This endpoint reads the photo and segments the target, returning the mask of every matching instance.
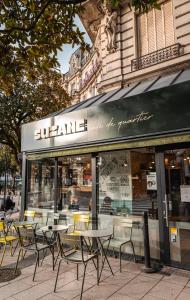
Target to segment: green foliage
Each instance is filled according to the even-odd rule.
[[[12,176],[16,175],[16,172],[19,171],[17,164],[15,161],[13,154],[11,152],[9,147],[4,145],[0,145],[0,176],[4,175],[5,174],[5,170],[10,172],[8,173],[12,175]]]
[[[62,49],[63,44],[78,44],[84,49],[89,49],[88,45],[84,42],[84,35],[75,24],[74,19],[77,14],[81,13],[85,6],[80,5],[85,0],[0,0],[0,55],[1,59],[0,64],[0,88],[8,91],[11,90],[15,82],[24,76],[29,79],[33,79],[37,78],[41,72],[45,72],[53,68],[57,68],[59,65],[57,58],[57,51]],[[157,0],[129,0],[136,10],[145,11],[153,7],[158,7]],[[123,1],[130,2],[127,0],[101,0],[110,2],[117,7]]]
[[[19,78],[23,76],[30,78],[38,77],[39,73],[58,67],[57,55],[57,51],[62,49],[63,44],[78,44],[85,48],[87,47],[84,41],[83,34],[75,24],[74,19],[75,15],[81,11],[82,7],[74,5],[63,5],[64,1],[46,0],[41,1],[37,0],[5,0],[0,2],[0,55],[1,59],[0,68],[0,87],[6,89],[11,89],[12,85],[15,81],[15,78]],[[33,70],[31,75],[31,69]]]
[[[14,155],[15,159],[18,162],[17,154],[20,153],[21,139],[21,124],[35,120],[36,120],[54,112],[62,109],[70,104],[70,97],[66,93],[63,87],[62,82],[62,76],[58,73],[52,71],[40,76],[37,82],[27,81],[29,80],[24,79],[17,81],[13,90],[8,94],[0,92],[0,130],[1,144],[8,145]]]

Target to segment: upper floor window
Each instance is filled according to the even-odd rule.
[[[138,15],[137,17],[138,39],[138,56],[142,56],[163,48],[165,48],[175,43],[174,30],[173,18],[173,14],[172,1],[164,1],[161,5],[161,10],[153,9],[147,13]]]

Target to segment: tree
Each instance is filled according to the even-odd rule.
[[[14,156],[16,162],[19,164],[18,155],[21,150],[21,125],[27,122],[33,121],[43,117],[54,112],[62,109],[70,104],[70,98],[65,91],[62,85],[62,76],[58,73],[52,71],[40,77],[37,82],[31,82],[25,79],[20,80],[16,82],[15,87],[8,95],[0,91],[0,130],[1,144],[9,146]]]
[[[63,44],[80,45],[83,49],[88,49],[88,45],[84,42],[84,35],[75,24],[74,20],[75,16],[85,9],[84,0],[0,0],[0,55],[1,59],[0,66],[0,83],[1,89],[10,90],[16,81],[25,76],[30,79],[37,77],[39,73],[46,71],[52,68],[56,68],[59,66],[57,58],[57,51],[62,49]],[[157,5],[157,0],[99,0],[109,2],[116,6],[123,2],[130,3],[137,10],[145,11]]]

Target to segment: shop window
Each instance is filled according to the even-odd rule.
[[[58,210],[60,211],[64,209],[67,209],[71,211],[87,211],[91,210],[92,200],[91,201],[92,193],[92,186],[91,163],[91,156],[77,156],[75,157],[60,157],[58,161],[58,185],[59,189],[58,202]]]
[[[134,246],[136,255],[143,255],[143,234],[142,230],[143,218],[142,218],[144,211],[147,211],[149,216],[149,226],[150,242],[151,256],[158,259],[160,254],[159,243],[158,208],[157,201],[157,185],[155,163],[154,149],[146,149],[126,150],[103,153],[98,157],[99,179],[99,215],[98,220],[99,224],[99,228],[113,228],[114,236],[125,239],[129,239],[129,228],[132,228],[132,239]],[[132,250],[129,244],[122,248],[122,251],[132,255]]]
[[[53,209],[54,205],[53,195],[54,173],[54,159],[41,159],[43,160],[33,161],[29,161],[28,168],[28,185],[27,202],[27,206],[28,208],[32,208]]]
[[[157,188],[155,164],[154,150],[141,149],[143,150],[137,150],[127,151],[129,150],[110,152],[101,154],[98,159],[99,175],[99,213],[102,214],[119,216],[142,215],[144,211],[148,211],[150,217],[156,219],[157,217]]]
[[[172,1],[166,1],[161,4],[161,10],[155,9],[150,10],[148,13],[141,14],[137,16],[137,27],[138,33],[137,31],[138,39],[138,56],[142,56],[163,48],[167,47],[174,44],[175,42],[174,32],[173,15]]]

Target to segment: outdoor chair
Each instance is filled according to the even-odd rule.
[[[133,225],[131,221],[121,219],[121,220],[113,225],[113,234],[111,239],[109,240],[111,241],[106,241],[104,242],[104,246],[107,246],[109,242],[109,250],[112,249],[115,256],[115,250],[119,252],[120,269],[120,273],[122,270],[122,266],[121,262],[122,256],[122,251],[125,245],[129,244],[131,245],[134,261],[135,263],[136,261],[136,259],[134,247],[132,239],[132,233]],[[115,232],[118,227],[120,233],[121,232],[123,228],[125,236],[127,237],[122,237],[116,236],[116,234]]]
[[[3,252],[0,264],[0,266],[2,265],[5,254],[6,253],[7,245],[10,245],[10,249],[11,255],[12,257],[14,253],[13,252],[13,242],[17,240],[18,240],[18,236],[14,236],[11,234],[9,234],[9,230],[7,229],[9,229],[4,221],[0,221],[0,244],[3,244],[4,246]]]
[[[67,225],[68,225],[68,221],[69,219],[67,215],[62,213],[60,213],[59,216],[58,222],[59,224],[63,222],[61,221],[64,221],[64,224]]]
[[[90,220],[90,215],[88,214],[74,214],[73,217],[73,223],[74,221],[73,227],[73,231],[69,234],[72,235],[79,236],[81,235],[81,231],[86,230],[90,229],[89,228]]]
[[[40,243],[37,242],[35,230],[34,228],[22,227],[17,227],[18,234],[19,238],[20,247],[17,260],[15,269],[15,273],[16,273],[21,253],[22,253],[23,257],[24,257],[27,251],[30,251],[35,253],[36,255],[36,260],[35,267],[33,275],[33,280],[34,282],[37,266],[39,266],[40,258],[40,252],[44,252],[46,249],[49,249],[52,255],[53,267],[53,271],[54,269],[54,243],[48,244],[49,243],[44,244]],[[24,251],[24,256],[23,254]]]
[[[72,236],[68,234],[59,231],[58,236],[58,242],[60,250],[61,258],[59,262],[56,278],[54,289],[54,292],[56,292],[57,283],[58,279],[61,262],[64,260],[68,263],[69,262],[73,263],[77,265],[77,281],[79,278],[79,264],[84,265],[84,269],[83,276],[81,291],[80,296],[80,300],[82,299],[82,297],[87,266],[88,262],[93,260],[94,265],[96,266],[97,276],[97,284],[99,284],[99,260],[98,253],[94,254],[89,253],[88,248],[89,247],[85,247],[86,243],[85,244],[85,239],[81,236]],[[97,265],[95,264],[94,259],[98,260],[97,261]]]
[[[24,213],[24,221],[34,221],[36,212],[35,211],[25,210]]]
[[[50,225],[54,224],[54,222],[55,220],[58,224],[59,220],[59,213],[49,212],[47,212],[47,214],[46,225]]]

